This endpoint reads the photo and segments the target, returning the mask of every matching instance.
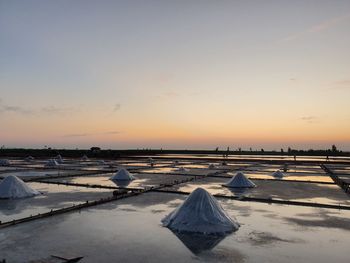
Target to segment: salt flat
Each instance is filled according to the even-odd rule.
[[[284,168],[283,164],[271,164],[267,162],[248,162],[231,160],[224,164],[219,160],[201,160],[201,158],[176,160],[176,156],[155,159],[154,165],[149,165],[148,156],[139,158],[125,158],[121,160],[106,160],[107,165],[91,159],[85,163],[75,159],[67,159],[58,170],[42,169],[43,160],[33,162],[26,167],[19,161],[11,165],[12,172],[3,171],[0,175],[5,176],[13,174],[23,178],[30,187],[39,191],[42,195],[31,198],[12,200],[0,200],[0,221],[5,222],[16,220],[16,225],[0,224],[0,261],[3,257],[9,262],[57,262],[50,255],[69,257],[83,256],[82,262],[110,262],[116,260],[126,262],[137,262],[141,260],[148,262],[196,262],[200,261],[215,262],[320,262],[328,261],[348,262],[348,245],[350,241],[350,198],[318,164],[290,163],[284,177],[279,179],[272,176],[273,171]],[[236,232],[220,237],[175,233],[161,225],[161,220],[183,202],[187,195],[200,186],[215,196],[227,213],[238,221],[241,226]],[[222,186],[240,170],[258,186],[241,192]],[[91,207],[74,209],[76,205],[112,197],[115,190],[118,194],[143,191],[136,196],[124,197]],[[109,179],[122,167],[128,169],[136,179],[122,187]],[[72,210],[23,222],[23,218],[56,210],[60,211],[71,206]],[[341,172],[340,176],[347,176],[348,165],[334,165],[334,172]],[[244,201],[241,197],[258,198],[258,201]],[[329,206],[333,209],[313,206],[315,203]],[[214,169],[208,168],[211,163],[216,164]],[[299,205],[298,202],[305,202],[306,206]],[[178,170],[182,166],[186,170]],[[288,204],[294,200],[296,204]],[[273,203],[280,200],[281,204]]]

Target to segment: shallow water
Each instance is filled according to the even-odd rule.
[[[98,189],[81,187],[36,183],[27,183],[30,187],[42,193],[41,195],[33,197],[20,199],[0,199],[0,221],[4,222],[22,218],[40,213],[48,212],[52,209],[62,208],[71,206],[74,204],[83,203],[87,200],[91,201],[112,195],[112,190]]]
[[[266,199],[270,198],[284,200],[290,200],[308,202],[329,204],[336,205],[350,205],[350,197],[346,194],[336,185],[328,185],[312,183],[292,182],[282,182],[278,180],[270,181],[252,180],[258,187],[247,189],[244,193],[244,195],[250,197],[264,198]],[[177,185],[170,188],[171,189],[190,193],[191,192],[198,187],[202,187],[212,194],[218,194],[230,196],[235,195],[241,195],[241,193],[236,193],[237,189],[232,189],[221,186],[227,183],[229,179],[221,178],[213,178],[211,177],[198,180],[198,181]]]
[[[137,262],[141,261],[152,262],[196,262],[200,261],[211,262],[284,262],[288,263],[303,262],[326,262],[333,261],[339,263],[348,262],[348,245],[350,241],[350,211],[342,211],[301,207],[295,207],[242,202],[229,200],[218,200],[231,217],[235,217],[241,225],[238,231],[219,240],[214,240],[193,236],[178,236],[160,224],[160,220],[177,206],[182,203],[185,197],[181,195],[152,193],[148,193],[141,196],[129,198],[94,208],[85,209],[78,213],[71,213],[6,229],[0,231],[0,246],[1,256],[15,262],[19,262],[49,258],[51,254],[69,257],[84,256],[83,262]]]
[[[333,183],[333,181],[330,176],[326,175],[327,174],[322,175],[316,174],[307,174],[283,173],[284,175],[282,179],[275,178],[272,174],[273,173],[258,173],[247,172],[243,173],[249,178],[254,179],[254,178],[263,179],[270,179],[275,180],[273,179],[280,180],[297,180],[304,181],[309,182],[307,181],[316,182],[324,182]],[[233,176],[232,172],[231,174],[227,174],[232,176]]]
[[[157,173],[166,174],[174,174],[193,175],[198,175],[198,176],[202,175],[206,175],[220,171],[219,169],[207,169],[189,168],[187,166],[185,171],[179,171],[179,168],[183,166],[176,166],[174,167],[168,167],[158,168],[143,170],[139,170],[140,173],[144,172],[148,173],[152,173],[157,174]]]
[[[289,205],[266,204],[225,199],[218,199],[230,215],[237,218],[242,226],[238,231],[223,238],[182,235],[161,227],[160,220],[178,206],[187,196],[164,193],[146,193],[136,197],[132,197],[96,207],[32,222],[0,230],[0,259],[6,258],[12,262],[49,259],[51,254],[67,257],[86,256],[82,262],[136,262],[140,261],[153,262],[287,262],[348,262],[348,246],[350,239],[350,211],[322,209]],[[337,185],[309,183],[307,181],[333,182],[318,165],[288,165],[289,169],[282,180],[272,178],[272,172],[284,166],[257,163],[247,163],[237,160],[228,162],[228,165],[222,165],[220,161],[182,161],[175,167],[160,167],[172,165],[173,160],[156,161],[155,168],[149,167],[147,161],[126,160],[109,162],[114,166],[113,173],[102,172],[106,165],[97,164],[95,159],[85,163],[77,160],[66,160],[64,167],[77,170],[60,170],[61,174],[85,173],[89,170],[102,171],[100,175],[76,176],[61,178],[44,179],[51,181],[91,184],[106,186],[119,186],[109,179],[119,167],[125,166],[129,169],[141,169],[132,171],[136,179],[126,186],[138,188],[168,184],[201,175],[221,171],[220,177],[210,177],[174,186],[168,189],[189,192],[200,186],[214,194],[257,197],[312,202],[337,205],[350,205],[350,198]],[[5,221],[48,211],[111,195],[113,190],[34,183],[29,183],[32,188],[42,191],[44,195],[33,198],[18,200],[0,200],[0,220]],[[238,189],[233,190],[222,186],[239,170],[243,170],[248,177],[257,179],[253,180],[258,187],[242,191]],[[349,166],[338,165],[331,168],[344,172],[343,177],[348,177]],[[32,170],[33,173],[58,175],[58,170]],[[179,175],[172,171],[182,165],[189,170]],[[218,167],[212,170],[208,169],[209,163],[216,163]],[[45,161],[37,161],[31,165],[43,165]],[[24,174],[29,179],[27,171],[16,171]],[[293,182],[289,180],[303,180],[307,182]],[[274,179],[266,181],[258,179]]]
[[[0,174],[0,176],[5,177],[9,175],[13,175],[18,177],[21,178],[37,177],[46,176],[55,176],[70,175],[68,174],[74,175],[81,174],[81,172],[80,171],[64,170],[21,170],[19,171],[13,171]]]
[[[157,186],[161,184],[167,184],[172,183],[176,180],[180,181],[187,179],[192,178],[192,176],[173,175],[155,174],[134,173],[135,180],[130,181],[128,185],[123,185],[132,188],[142,188],[154,186]],[[86,176],[72,177],[60,178],[54,179],[50,179],[50,181],[59,182],[65,182],[83,184],[97,185],[110,186],[119,186],[109,179],[115,174],[113,173],[106,173],[108,174]]]

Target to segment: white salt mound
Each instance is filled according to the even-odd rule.
[[[237,172],[237,174],[233,177],[230,180],[225,186],[233,188],[252,188],[257,186],[250,180],[241,172]]]
[[[149,165],[153,167],[154,166],[155,162],[152,158],[148,158]]]
[[[125,168],[123,168],[119,170],[115,175],[110,178],[110,180],[117,180],[115,181],[122,180],[133,180],[135,179],[133,175],[128,172]]]
[[[0,159],[0,166],[6,166],[10,165],[10,164],[9,160],[5,159]]]
[[[216,165],[214,164],[209,164],[208,168],[211,169],[215,169],[216,167]]]
[[[281,178],[285,175],[279,170],[278,170],[276,171],[272,174],[272,175],[277,178]]]
[[[85,155],[83,155],[81,159],[83,161],[88,161],[90,159]]]
[[[60,154],[56,156],[55,159],[57,162],[61,164],[62,162],[63,164],[63,159],[61,155]]]
[[[30,156],[29,156],[25,158],[25,161],[30,162],[34,160],[34,157]]]
[[[55,167],[59,166],[59,165],[56,160],[52,159],[51,159],[47,161],[45,165],[45,167]]]
[[[183,167],[179,167],[179,168],[174,170],[174,172],[188,172],[189,170]]]
[[[162,220],[163,226],[167,227],[174,231],[185,232],[192,232],[210,234],[221,234],[236,231],[240,225],[236,220],[230,218],[213,196],[205,190],[201,188],[196,188],[187,198],[182,205],[181,205]]]
[[[11,175],[6,177],[1,181],[0,186],[0,198],[12,199],[19,198],[31,197],[39,194],[41,193],[31,188],[24,182],[16,176]]]

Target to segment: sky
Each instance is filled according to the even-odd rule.
[[[99,146],[105,149],[150,148],[177,149],[197,149],[232,148],[277,150],[288,147],[303,149],[329,149],[333,143],[341,150],[350,150],[350,1],[332,0],[219,1],[193,0],[94,1],[0,0],[0,145],[7,147],[22,147],[87,148]]]

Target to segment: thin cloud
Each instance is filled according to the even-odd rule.
[[[115,134],[119,134],[122,132],[118,131],[106,131],[108,132],[91,133],[83,133],[67,134],[63,135],[60,137],[69,138],[86,137],[93,136],[102,135]]]
[[[62,115],[74,112],[75,110],[72,108],[68,108],[52,106],[47,106],[40,108],[35,109],[22,107],[23,106],[14,105],[10,105],[5,103],[4,104],[2,99],[0,99],[0,113],[14,113],[24,115],[37,115],[41,114],[56,115]]]
[[[312,27],[307,31],[310,33],[314,33],[321,32],[325,30],[329,29],[335,26],[344,21],[348,20],[350,17],[350,13],[347,14],[342,16],[336,17],[332,19],[327,20]]]
[[[115,104],[113,110],[113,112],[116,112],[120,110],[121,108],[121,104],[117,103],[119,104]]]
[[[61,136],[64,137],[68,138],[73,137],[84,137],[89,136],[89,134],[83,133],[79,134],[68,134]]]
[[[332,86],[332,89],[350,89],[350,80],[341,80],[334,82]]]
[[[122,132],[118,131],[111,131],[107,132],[102,133],[104,134],[119,134]]]
[[[47,106],[46,107],[42,107],[40,111],[43,113],[45,113],[51,115],[63,115],[74,112],[75,110],[76,109],[65,107]]]
[[[347,20],[350,19],[350,13],[347,13],[347,14],[327,20],[315,25],[304,31],[294,34],[288,36],[282,39],[281,42],[287,42],[295,40],[300,38],[306,35],[317,33],[330,29]]]
[[[179,97],[180,95],[180,94],[174,91],[166,91],[168,92],[164,92],[163,95],[163,96],[170,97]]]
[[[26,115],[34,113],[33,112],[31,109],[29,109],[19,106],[14,105],[10,105],[3,103],[3,101],[0,97],[0,113],[14,113]]]
[[[309,123],[315,123],[313,122],[317,121],[318,118],[315,116],[304,116],[300,118],[301,120],[306,122]]]
[[[157,98],[177,98],[181,96],[181,94],[177,92],[172,90],[168,90],[168,91],[163,92],[155,96]]]
[[[22,107],[18,106],[3,105],[1,106],[0,107],[0,112],[5,113],[9,112],[22,114],[26,115],[34,113],[33,112],[32,110],[26,109]]]

